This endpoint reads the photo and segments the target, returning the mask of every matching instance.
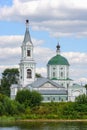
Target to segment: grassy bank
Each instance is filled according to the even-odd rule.
[[[5,120],[9,121],[10,120],[14,121],[21,120],[38,120],[36,119],[45,120],[76,120],[83,119],[81,120],[87,119],[87,104],[86,100],[83,100],[84,98],[79,98],[78,103],[77,101],[75,102],[59,102],[55,103],[55,102],[46,103],[42,103],[36,104],[36,98],[32,99],[32,103],[29,102],[29,100],[25,100],[25,102],[21,103],[15,100],[11,100],[11,99],[3,95],[0,95],[0,121],[4,121]],[[85,98],[86,99],[87,99],[87,97]],[[32,104],[33,102],[33,106]]]
[[[52,102],[50,103],[43,103],[39,106],[35,107],[32,108],[28,107],[19,112],[17,110],[17,113],[13,113],[12,111],[12,115],[10,111],[10,113],[3,114],[5,115],[2,114],[0,117],[0,121],[24,121],[22,120],[27,121],[33,121],[31,120],[39,121],[37,120],[44,121],[66,121],[64,120],[69,121],[87,121],[87,105],[70,102],[64,103],[65,102],[57,103]]]
[[[0,122],[10,122],[8,123],[15,122],[87,122],[87,119],[40,119],[42,118],[38,119],[24,119],[21,117],[18,118],[14,116],[15,117],[11,116],[3,116],[1,117],[0,118]]]

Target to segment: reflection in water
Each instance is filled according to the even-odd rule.
[[[0,123],[0,130],[87,130],[87,122],[60,122],[62,123],[58,122],[48,122],[50,123],[44,122],[24,122],[20,123],[22,122],[19,122],[15,123]]]

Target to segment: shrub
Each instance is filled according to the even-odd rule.
[[[80,96],[76,97],[75,102],[82,104],[87,104],[87,95],[83,94],[84,95],[78,95]]]
[[[29,107],[28,106],[32,107],[39,106],[42,100],[42,98],[41,94],[36,91],[22,90],[18,91],[18,92],[16,96],[16,101],[17,101],[22,104],[24,104],[25,108]]]

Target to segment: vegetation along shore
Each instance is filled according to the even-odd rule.
[[[8,120],[15,121],[33,121],[31,120],[40,121],[87,121],[87,95],[80,95],[80,96],[76,98],[75,102],[56,102],[42,103],[42,99],[43,100],[40,94],[34,91],[30,92],[29,90],[20,90],[17,95],[15,100],[12,100],[8,97],[6,95],[0,94],[0,121],[4,121],[5,120],[10,121]]]

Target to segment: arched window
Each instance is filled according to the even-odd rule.
[[[30,56],[31,54],[30,50],[27,50],[27,56]]]
[[[32,78],[32,73],[31,69],[27,69],[27,78]]]

